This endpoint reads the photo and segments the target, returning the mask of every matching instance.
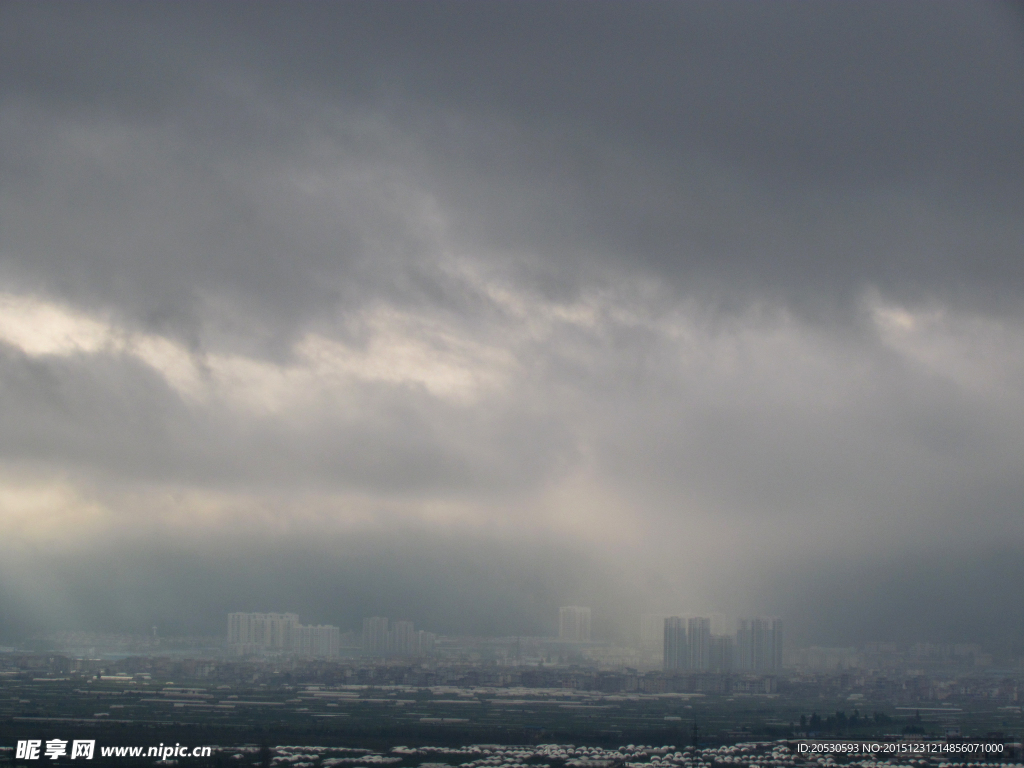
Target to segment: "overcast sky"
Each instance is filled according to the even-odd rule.
[[[628,640],[642,611],[782,615],[795,642],[839,645],[873,639],[1010,641],[1024,630],[1024,24],[1020,5],[948,2],[424,2],[2,3],[0,17],[0,625],[8,638],[59,627],[221,632],[227,610],[296,610],[304,620],[355,628],[367,614],[406,618],[439,632],[551,634],[560,604],[591,604],[597,633]]]

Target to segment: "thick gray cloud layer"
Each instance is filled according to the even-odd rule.
[[[1020,580],[1000,564],[1021,552],[1024,402],[1024,215],[1024,21],[1017,5],[936,3],[227,3],[182,5],[5,3],[0,11],[0,464],[7,557],[3,610],[26,625],[96,612],[118,625],[206,625],[230,605],[303,609],[324,619],[352,623],[361,612],[410,614],[442,631],[543,631],[557,602],[593,601],[611,631],[628,634],[633,608],[781,612],[809,639],[838,643],[862,615],[884,615],[877,632],[898,637],[1006,635],[1023,620],[1006,614],[995,587]],[[956,583],[970,584],[971,613],[934,626],[905,608],[942,600]],[[223,586],[190,606],[156,593],[198,571]],[[125,558],[114,578],[109,553],[127,547],[170,552],[158,583],[143,575],[145,558]],[[857,583],[853,612],[828,614],[830,585]],[[230,557],[267,564],[260,578],[234,580]],[[452,615],[443,597],[472,582],[466,617]],[[521,578],[540,583],[537,600],[515,600],[504,586]],[[41,576],[47,548],[78,564]],[[465,551],[492,551],[496,579]],[[551,568],[514,554],[545,551]]]

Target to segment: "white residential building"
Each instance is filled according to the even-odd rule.
[[[329,625],[304,626],[300,624],[296,613],[250,613],[236,612],[228,614],[228,645],[236,653],[244,655],[269,652],[292,652],[307,656],[326,657],[337,657],[340,653],[340,628]]]
[[[293,630],[298,623],[298,616],[293,613],[231,613],[228,617],[228,644],[232,646],[249,646],[261,650],[290,650]]]
[[[389,650],[389,630],[387,617],[374,617],[364,618],[362,634],[362,650],[365,655],[376,656],[386,656]]]
[[[293,639],[293,650],[302,656],[322,658],[337,658],[340,654],[340,628],[330,625],[295,625]]]

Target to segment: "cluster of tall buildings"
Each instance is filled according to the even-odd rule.
[[[389,623],[388,617],[364,617],[362,633],[362,650],[364,655],[378,657],[393,656],[416,657],[427,656],[432,653],[437,635],[422,630],[416,631],[412,621],[398,620]]]
[[[228,614],[228,645],[236,654],[247,655],[269,652],[288,652],[311,657],[336,657],[340,655],[340,628],[329,625],[301,625],[296,613],[247,613],[237,612]]]
[[[723,615],[691,616],[644,614],[641,621],[641,655],[649,663],[660,663],[667,671],[775,673],[782,670],[783,632],[781,620],[775,617],[739,618],[734,635],[727,633]],[[228,646],[236,654],[288,653],[313,658],[335,658],[341,655],[342,636],[338,627],[329,625],[302,625],[295,613],[237,613],[228,614]],[[398,657],[415,658],[434,655],[437,638],[433,633],[417,630],[412,621],[375,616],[363,619],[361,649],[364,656],[380,658]],[[564,606],[559,609],[558,640],[567,643],[591,643],[591,608],[582,606]],[[351,633],[346,633],[346,654],[355,650],[359,640]]]
[[[719,616],[668,616],[648,613],[641,618],[641,644],[643,651],[648,658],[660,657],[666,670],[721,673],[736,672],[769,673],[781,671],[782,665],[783,633],[781,620],[775,617],[760,617],[739,619],[735,636],[723,633],[724,618]]]

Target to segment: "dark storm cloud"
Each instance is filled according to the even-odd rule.
[[[1012,299],[1022,288],[1019,258],[1022,158],[1017,127],[1024,122],[1024,32],[1013,6],[945,4],[587,4],[302,4],[227,4],[186,6],[7,6],[4,73],[5,103],[43,112],[26,121],[86,121],[95,131],[128,129],[113,158],[131,165],[94,203],[146,230],[112,244],[102,236],[73,249],[84,273],[109,279],[116,268],[134,292],[158,280],[170,290],[187,274],[193,281],[152,311],[174,312],[208,279],[272,305],[318,306],[332,299],[312,275],[380,282],[352,265],[372,255],[375,267],[431,282],[421,242],[401,237],[380,199],[369,203],[369,216],[390,231],[385,248],[397,263],[368,251],[367,215],[358,201],[275,220],[295,200],[249,191],[274,186],[273,162],[304,166],[364,152],[378,175],[399,168],[404,180],[438,198],[451,221],[455,241],[573,265],[597,259],[724,287],[773,289],[791,300],[848,299],[865,285],[959,297]],[[59,166],[72,190],[105,182],[94,170],[83,177]],[[125,248],[150,253],[148,275],[116,255]],[[377,141],[353,135],[353,120],[371,116]],[[70,262],[69,245],[57,242],[53,256],[63,268]],[[4,159],[8,167],[26,163],[17,144]],[[230,178],[245,157],[249,176]],[[327,156],[317,156],[316,138],[327,140]],[[68,214],[61,200],[47,215]],[[15,230],[9,248],[25,245]],[[15,177],[13,195],[26,199]]]

